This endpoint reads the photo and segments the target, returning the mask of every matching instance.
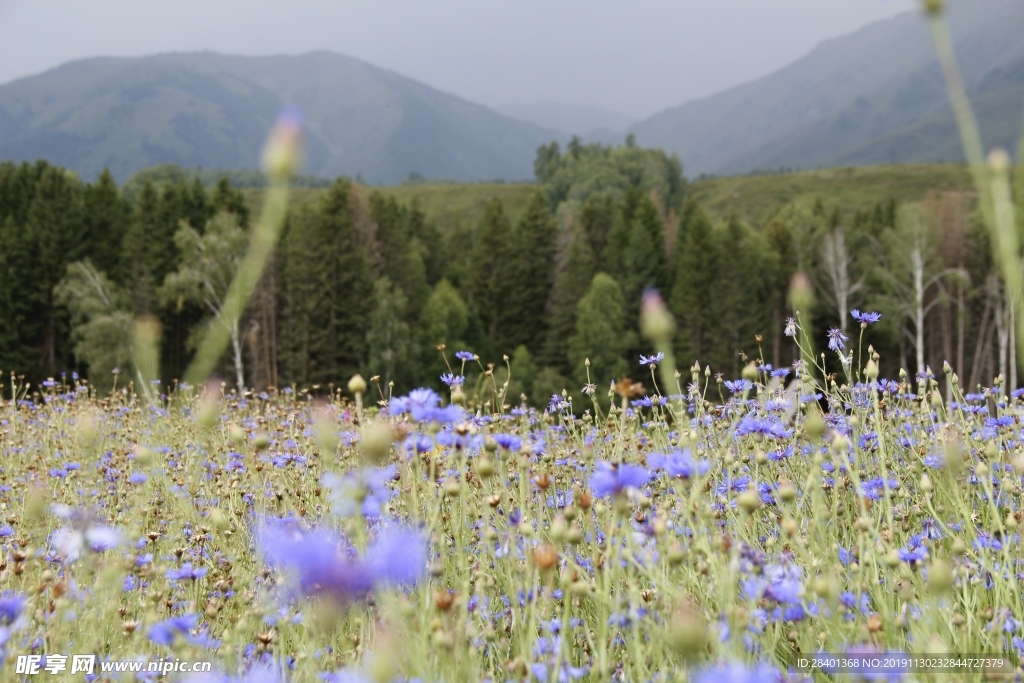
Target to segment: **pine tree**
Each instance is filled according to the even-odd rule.
[[[611,276],[599,272],[594,278],[587,293],[577,306],[575,332],[568,342],[568,358],[573,376],[581,387],[586,384],[588,375],[584,359],[590,359],[589,377],[598,387],[597,396],[601,395],[600,388],[608,386],[609,382],[625,373],[629,367],[625,357],[628,350],[636,344],[636,334],[625,327],[625,302],[621,287]]]
[[[413,239],[413,212],[398,203],[394,197],[386,197],[376,190],[369,198],[371,220],[376,224],[377,260],[375,271],[378,277],[386,277],[405,294],[407,305],[406,314],[415,314],[421,311],[428,295],[426,268],[420,250],[420,244]]]
[[[369,356],[367,366],[369,371],[380,376],[382,384],[386,387],[391,382],[395,382],[400,393],[416,379],[415,357],[416,345],[410,325],[406,322],[407,300],[402,290],[394,286],[386,276],[374,283],[374,295],[375,307],[368,319],[367,344]]]
[[[437,348],[442,343],[449,349],[465,348],[470,324],[470,313],[467,305],[456,290],[447,279],[442,279],[433,290],[424,307],[419,325],[420,350],[422,354],[422,365],[427,383],[435,386],[439,385],[438,377],[448,370]]]
[[[152,254],[154,247],[153,237],[157,232],[159,196],[153,183],[147,180],[140,189],[130,222],[123,240],[121,272],[131,299],[131,308],[136,315],[156,312],[158,299],[156,292],[157,286],[162,283],[162,276],[157,280],[158,274],[154,269]]]
[[[239,224],[244,228],[250,227],[250,210],[241,191],[233,187],[227,177],[221,177],[217,183],[210,199],[210,210],[214,213],[221,211],[226,211],[237,216]]]
[[[495,197],[488,207],[479,230],[471,264],[467,289],[471,306],[482,322],[484,331],[498,349],[506,349],[507,331],[502,327],[507,318],[510,297],[511,277],[513,270],[513,241],[512,230],[500,200]]]
[[[503,311],[505,342],[509,347],[524,345],[534,354],[539,353],[545,337],[547,322],[545,310],[552,284],[552,271],[555,252],[556,226],[543,193],[536,191],[515,230],[511,269],[511,279],[503,284],[508,289],[507,304]]]
[[[26,229],[35,246],[36,268],[32,283],[35,301],[32,318],[27,322],[33,330],[30,337],[38,351],[37,368],[47,375],[74,365],[74,357],[69,339],[70,325],[67,311],[54,301],[54,289],[67,272],[68,265],[84,256],[87,243],[82,213],[82,188],[80,182],[61,169],[51,166],[40,176],[29,212]]]
[[[580,212],[580,222],[590,248],[595,260],[595,267],[609,272],[604,262],[597,262],[603,257],[615,219],[615,201],[609,193],[600,198],[594,194],[586,200]]]
[[[304,207],[291,216],[280,249],[280,278],[282,309],[279,340],[281,375],[287,381],[302,384],[341,382],[359,370],[366,355],[366,319],[372,304],[369,264],[364,249],[359,243],[349,209],[351,184],[344,178],[334,183],[314,208]]]
[[[121,279],[121,254],[124,237],[130,218],[130,206],[121,196],[109,170],[104,169],[96,183],[85,186],[83,197],[83,217],[87,244],[86,255],[97,269],[115,280]]]
[[[712,350],[715,321],[719,315],[712,305],[719,261],[718,249],[714,239],[710,220],[695,202],[691,201],[686,204],[681,216],[673,267],[675,274],[673,287],[668,298],[669,307],[677,322],[676,345],[675,351],[677,360],[682,364],[690,365],[696,360],[709,361],[706,357]]]
[[[575,333],[576,307],[580,300],[586,295],[596,271],[595,259],[582,225],[574,225],[566,253],[561,256],[556,272],[555,281],[549,300],[550,315],[543,357],[543,364],[554,368],[563,375],[570,375],[572,369],[568,362],[566,351],[568,339]]]
[[[664,288],[667,280],[666,258],[664,251],[664,231],[657,207],[649,195],[638,188],[631,188],[625,195],[605,249],[604,263],[616,277],[623,289],[630,321],[636,320],[639,312],[639,305],[644,287]]]

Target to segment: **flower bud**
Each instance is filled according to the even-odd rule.
[[[368,463],[381,464],[388,460],[394,439],[394,432],[390,424],[378,421],[370,424],[360,432],[359,450],[360,454]]]
[[[665,341],[670,340],[675,330],[675,323],[664,301],[656,289],[649,288],[644,292],[641,304],[640,321],[640,330],[644,337],[653,341]]]
[[[805,313],[809,313],[813,307],[814,303],[814,298],[813,287],[809,278],[806,273],[798,271],[792,277],[789,290],[789,297],[792,307],[796,310]]]
[[[756,381],[758,378],[758,369],[754,363],[749,363],[743,368],[742,373],[742,378],[752,382]]]
[[[954,586],[954,576],[951,566],[944,560],[940,558],[936,558],[931,564],[928,569],[928,589],[935,594],[940,594],[948,592]]]
[[[695,610],[687,606],[677,610],[670,619],[668,627],[668,640],[671,645],[681,657],[686,658],[696,657],[705,651],[709,642],[706,620]]]
[[[361,394],[365,392],[367,388],[366,382],[362,376],[356,373],[348,382],[348,389],[350,393],[357,394]]]
[[[301,164],[302,158],[302,117],[298,110],[293,108],[288,108],[279,116],[272,129],[262,154],[261,165],[264,172],[275,182],[284,182],[294,175]]]

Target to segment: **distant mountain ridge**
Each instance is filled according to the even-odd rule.
[[[708,173],[728,175],[760,169],[823,167],[883,163],[957,161],[963,157],[926,20],[919,12],[909,12],[888,20],[876,22],[846,36],[824,42],[805,57],[768,76],[659,113],[630,127],[638,143],[678,153],[689,175]],[[985,145],[1015,149],[1024,111],[1024,4],[1018,0],[959,0],[951,3],[949,21],[965,81],[979,114]]]
[[[305,173],[324,176],[358,175],[374,183],[397,183],[413,174],[457,180],[530,179],[536,147],[562,136],[557,132],[517,120],[350,57],[323,51],[297,56],[244,57],[197,51],[136,58],[91,58],[68,63],[47,72],[0,86],[0,159],[46,159],[92,178],[107,166],[119,180],[138,170],[161,163],[229,169],[255,168],[268,130],[284,104],[295,104],[303,111],[307,129]]]

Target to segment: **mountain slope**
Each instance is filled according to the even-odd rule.
[[[678,153],[689,173],[735,173],[782,167],[809,168],[839,164],[910,162],[960,159],[957,140],[922,135],[919,125],[934,118],[931,134],[949,133],[937,120],[948,117],[947,95],[935,59],[927,24],[921,14],[913,12],[870,25],[850,35],[824,42],[806,56],[772,75],[657,114],[631,128],[641,145],[662,147]],[[1012,109],[1019,122],[1024,96],[1024,82],[1001,80],[1002,94],[992,98],[998,74],[1014,72],[1024,60],[1024,43],[1018,39],[1024,27],[1024,4],[1013,0],[987,0],[983,2],[953,2],[949,19],[966,83],[972,94],[988,94],[988,114],[981,117],[986,145],[1006,145],[1004,124]]]
[[[162,163],[230,169],[256,167],[261,146],[276,115],[285,104],[295,104],[303,111],[307,126],[305,173],[325,176],[361,174],[368,182],[397,183],[414,172],[424,176],[465,180],[530,178],[536,147],[560,136],[552,131],[507,117],[396,74],[341,55],[321,51],[300,56],[242,57],[205,52],[160,55],[141,58],[95,58],[69,63],[43,74],[0,86],[0,159],[47,159],[92,178],[106,166],[121,180],[140,168]]]

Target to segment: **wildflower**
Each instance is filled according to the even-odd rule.
[[[850,312],[853,318],[864,326],[870,325],[878,322],[881,318],[881,314],[876,312],[863,313],[857,309],[854,309]]]
[[[9,594],[0,598],[0,625],[9,625],[14,623],[22,613],[26,604],[27,600],[25,596],[17,594]]]
[[[305,596],[326,593],[339,600],[361,598],[379,585],[413,584],[421,577],[426,565],[426,545],[421,535],[409,529],[397,528],[384,528],[362,558],[353,558],[342,552],[345,543],[342,537],[327,529],[303,530],[293,523],[282,520],[265,520],[257,530],[258,544],[265,560],[271,567],[286,569],[296,575],[300,592]]]
[[[696,461],[688,448],[681,451],[675,451],[668,454],[652,453],[647,456],[647,463],[651,468],[664,470],[671,478],[690,479],[697,475],[705,475],[709,469],[709,463],[705,461]]]
[[[199,619],[199,615],[194,613],[170,618],[152,625],[148,633],[148,638],[153,642],[160,645],[168,646],[172,645],[177,635],[188,636],[191,629],[195,626]]]
[[[828,345],[829,349],[838,352],[845,348],[845,343],[849,338],[845,335],[842,332],[839,328],[831,328],[828,333],[829,340]]]
[[[193,567],[192,563],[185,563],[179,569],[168,569],[164,576],[171,581],[190,580],[194,581],[205,576],[208,572],[208,568],[197,568]]]
[[[621,494],[628,488],[637,488],[647,484],[651,476],[646,469],[635,465],[621,464],[616,466],[604,461],[598,461],[597,470],[590,479],[589,486],[593,493],[599,497],[607,497]]]
[[[113,527],[100,523],[88,512],[72,510],[64,506],[54,506],[54,514],[60,518],[69,520],[71,524],[55,531],[51,538],[54,549],[66,562],[74,562],[86,548],[93,552],[103,552],[118,546],[121,541],[121,532]]]
[[[460,386],[464,383],[465,376],[455,375],[451,373],[445,373],[440,376],[441,381],[448,386],[452,388]]]
[[[553,394],[549,402],[548,411],[550,413],[554,413],[569,407],[569,404],[564,397],[558,394]]]
[[[795,337],[798,326],[796,320],[792,317],[787,317],[784,332],[785,336],[791,337]]]
[[[342,476],[332,473],[326,473],[322,479],[322,484],[332,492],[333,512],[344,517],[352,516],[359,512],[366,518],[378,518],[381,514],[382,508],[390,499],[392,494],[386,483],[394,479],[396,469],[394,465],[383,468],[368,468]]]
[[[393,415],[409,414],[412,420],[416,422],[435,422],[441,424],[455,422],[461,419],[463,415],[463,411],[460,407],[452,405],[440,407],[440,395],[428,388],[420,388],[412,391],[405,397],[392,398],[388,406],[389,412]]]
[[[741,663],[732,663],[711,668],[705,669],[697,674],[692,683],[776,683],[782,680],[778,670],[766,664],[757,664],[752,669]]]
[[[581,389],[582,393],[588,396],[593,396],[596,390],[596,385],[592,383],[588,383]]]
[[[750,434],[757,434],[779,438],[787,438],[793,434],[793,430],[788,430],[779,422],[775,420],[755,417],[748,415],[743,418],[737,427],[736,432],[737,436],[742,436]]]
[[[476,355],[471,352],[465,350],[456,352],[455,357],[457,359],[464,362],[470,362],[476,360]]]
[[[724,384],[732,393],[736,394],[745,392],[750,390],[753,386],[751,381],[746,379],[738,379],[740,380],[725,381]]]
[[[770,376],[773,378],[784,378],[788,376],[791,372],[789,368],[779,368],[771,371]]]
[[[657,364],[662,362],[664,358],[664,353],[659,351],[656,355],[648,356],[640,355],[640,365],[654,368]]]

